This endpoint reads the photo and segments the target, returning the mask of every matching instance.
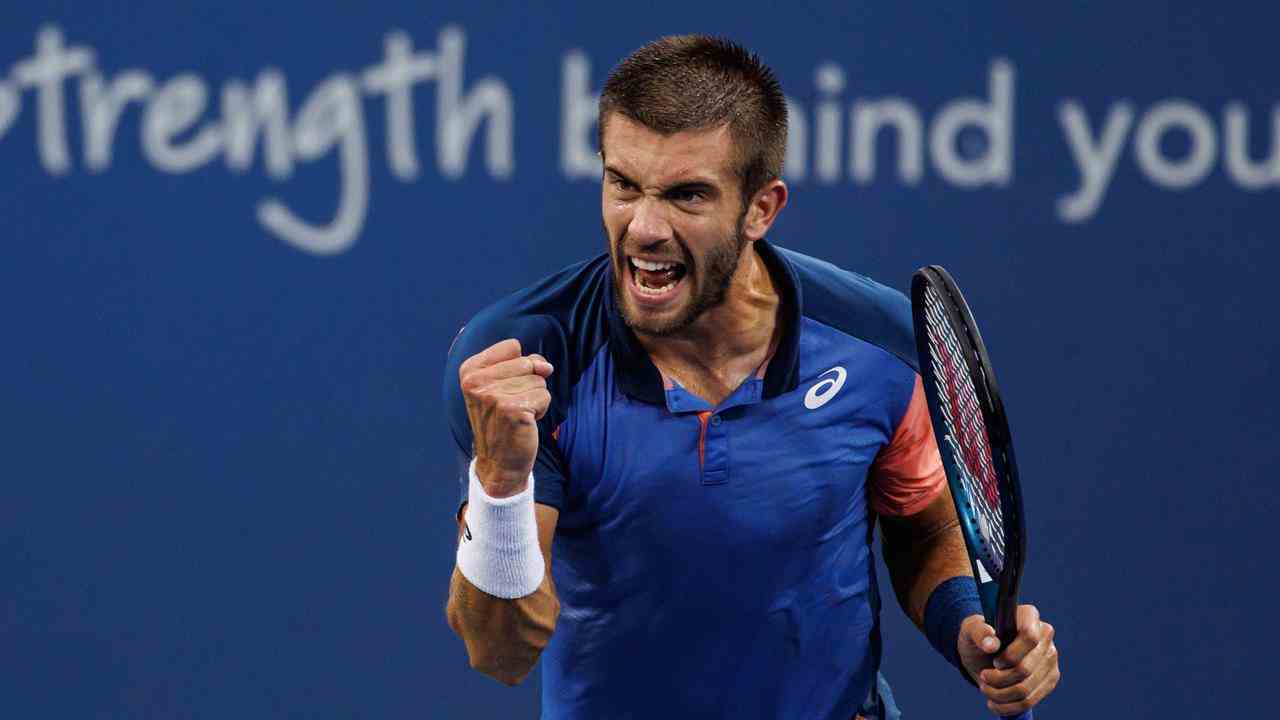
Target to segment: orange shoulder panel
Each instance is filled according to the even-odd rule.
[[[881,515],[898,516],[912,515],[924,509],[941,491],[947,481],[934,435],[928,408],[921,380],[918,374],[909,406],[891,440],[881,451],[872,465],[869,475],[869,495],[872,508]]]

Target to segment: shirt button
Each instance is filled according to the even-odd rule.
[[[722,421],[720,415],[713,415],[710,421],[712,425],[720,425]]]

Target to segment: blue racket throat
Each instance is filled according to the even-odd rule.
[[[978,584],[978,595],[983,611],[984,616],[990,624],[993,618],[994,620],[998,603],[999,587],[999,583],[993,580]],[[1010,638],[1001,637],[1002,646],[1006,646]]]

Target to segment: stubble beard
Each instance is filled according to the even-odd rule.
[[[746,211],[737,219],[733,233],[715,246],[702,261],[703,269],[697,283],[697,292],[683,310],[670,320],[646,321],[633,316],[624,296],[623,283],[631,282],[629,262],[623,250],[624,243],[620,241],[614,251],[615,282],[614,287],[615,302],[626,324],[636,333],[658,338],[675,336],[688,328],[706,312],[724,303],[748,241],[743,235]],[[686,257],[690,256],[686,246],[677,239]],[[691,280],[695,268],[691,268],[684,281]]]

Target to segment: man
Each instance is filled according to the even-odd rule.
[[[886,552],[899,602],[940,651],[981,689],[993,711],[1007,715],[1035,705],[1056,686],[1059,674],[1052,627],[1030,605],[1019,608],[1019,638],[1003,649],[982,616],[917,376],[908,303],[901,294],[828,264],[772,245],[763,238],[789,199],[781,174],[786,135],[786,107],[778,82],[755,56],[727,41],[689,35],[662,39],[636,51],[611,73],[602,95],[599,119],[606,254],[554,275],[480,312],[456,339],[446,368],[444,396],[463,466],[458,558],[446,611],[475,668],[505,683],[516,684],[543,658],[542,718],[851,718],[871,696],[879,662],[878,594],[869,543],[875,516],[882,518]]]

